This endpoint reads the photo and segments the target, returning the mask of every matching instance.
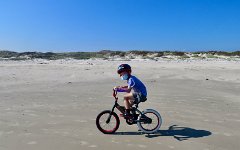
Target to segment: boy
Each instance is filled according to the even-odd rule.
[[[126,110],[125,114],[124,115],[125,118],[131,117],[130,113],[130,109],[133,104],[137,104],[141,102],[143,102],[147,100],[147,91],[145,86],[139,79],[132,75],[131,74],[131,70],[132,72],[130,65],[126,64],[121,64],[118,68],[117,72],[120,76],[122,80],[127,80],[128,86],[118,86],[113,88],[119,92],[124,92],[128,93],[124,95],[124,103]],[[130,91],[133,90],[133,92]]]

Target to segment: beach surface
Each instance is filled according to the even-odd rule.
[[[142,149],[155,150],[160,149],[193,150],[239,150],[240,144],[240,114],[240,61],[163,61],[143,60],[121,61],[95,60],[58,60],[54,61],[40,60],[27,60],[25,61],[0,61],[0,150],[83,150],[94,149],[103,150],[112,149],[119,150],[126,149],[137,150]],[[111,109],[114,103],[112,95],[112,88],[117,85],[126,85],[126,81],[121,81],[119,77],[116,73],[116,69],[120,63],[127,63],[131,65],[133,70],[132,73],[144,82],[148,90],[148,100],[138,106],[141,110],[151,108],[160,112],[163,120],[162,126],[158,132],[154,134],[146,135],[139,131],[136,125],[128,126],[124,119],[120,118],[121,123],[118,130],[115,134],[109,135],[102,134],[97,128],[95,124],[96,116],[103,110]],[[121,92],[119,104],[123,104],[122,99],[123,94]]]

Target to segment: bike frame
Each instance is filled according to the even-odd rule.
[[[123,107],[119,105],[118,102],[117,91],[113,89],[113,97],[115,98],[115,102],[113,107],[112,108],[111,112],[107,120],[107,123],[109,123],[111,119],[112,113],[113,111],[114,113],[114,109],[117,108],[120,112],[124,114],[125,113],[125,109],[121,108]],[[137,103],[135,107],[132,107],[132,110],[135,114],[137,112],[141,115],[143,115],[141,111],[136,108],[138,108],[138,104]],[[137,119],[136,121],[138,121]]]
[[[130,112],[131,112],[129,116],[121,115],[120,113],[120,117],[123,117],[128,125],[132,125],[136,124],[139,129],[145,133],[149,134],[152,133],[156,132],[160,127],[162,123],[162,120],[160,115],[156,110],[150,109],[146,109],[142,111],[141,112],[138,108],[139,103],[134,103],[134,104],[131,108]],[[113,96],[115,100],[114,104],[111,110],[105,110],[98,114],[96,121],[97,128],[103,133],[106,134],[110,134],[114,133],[118,130],[120,123],[120,119],[116,112],[114,112],[115,108],[117,108],[121,113],[125,113],[125,107],[119,105],[118,102],[117,91],[113,89]]]

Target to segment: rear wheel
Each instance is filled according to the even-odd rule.
[[[106,110],[102,112],[97,116],[96,121],[96,125],[99,130],[103,133],[106,134],[110,134],[115,133],[115,131],[119,128],[120,122],[119,118],[115,112],[111,112],[110,110]],[[111,114],[111,118],[110,116]]]
[[[152,109],[147,109],[142,112],[142,116],[141,114],[138,118],[137,126],[138,124],[139,129],[143,131],[144,133],[148,133],[148,134],[152,133],[157,132],[160,127],[162,123],[162,120],[160,114],[156,111]]]

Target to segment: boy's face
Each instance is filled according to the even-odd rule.
[[[120,73],[120,77],[125,74],[127,74],[129,73],[125,71]]]

